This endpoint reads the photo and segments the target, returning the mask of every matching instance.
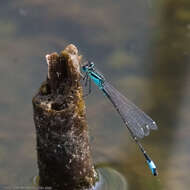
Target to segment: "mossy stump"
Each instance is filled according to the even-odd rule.
[[[77,48],[71,44],[64,49],[59,56],[57,53],[53,53],[46,56],[48,67],[48,76],[45,82],[41,86],[38,93],[34,96],[33,100],[34,120],[36,129],[37,147],[39,174],[40,179],[39,184],[40,187],[49,188],[53,190],[80,190],[92,188],[97,179],[96,170],[95,172],[90,153],[88,135],[88,131],[85,112],[85,107],[83,98],[82,88],[80,84],[80,62],[81,58],[78,54]]]

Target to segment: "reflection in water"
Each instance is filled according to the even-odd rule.
[[[117,190],[115,189],[124,190],[128,190],[127,185],[126,179],[118,172],[112,168],[106,167],[99,167],[97,169],[99,176],[99,181],[96,183],[95,188],[94,190]]]

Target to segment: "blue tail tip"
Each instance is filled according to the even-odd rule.
[[[148,165],[151,171],[154,176],[157,176],[158,174],[156,167],[156,166],[152,160],[147,160]]]
[[[158,176],[158,173],[155,167],[153,170],[152,168],[152,172],[154,176]]]

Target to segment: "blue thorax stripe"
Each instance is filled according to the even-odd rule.
[[[89,71],[90,75],[100,80],[102,80],[102,79],[99,75],[92,71]]]

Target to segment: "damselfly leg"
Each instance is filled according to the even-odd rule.
[[[87,73],[86,73],[84,77],[83,78],[85,89],[88,88],[88,92],[82,96],[84,97],[88,96],[91,92],[91,80]],[[87,88],[87,86],[88,86],[88,87]]]

